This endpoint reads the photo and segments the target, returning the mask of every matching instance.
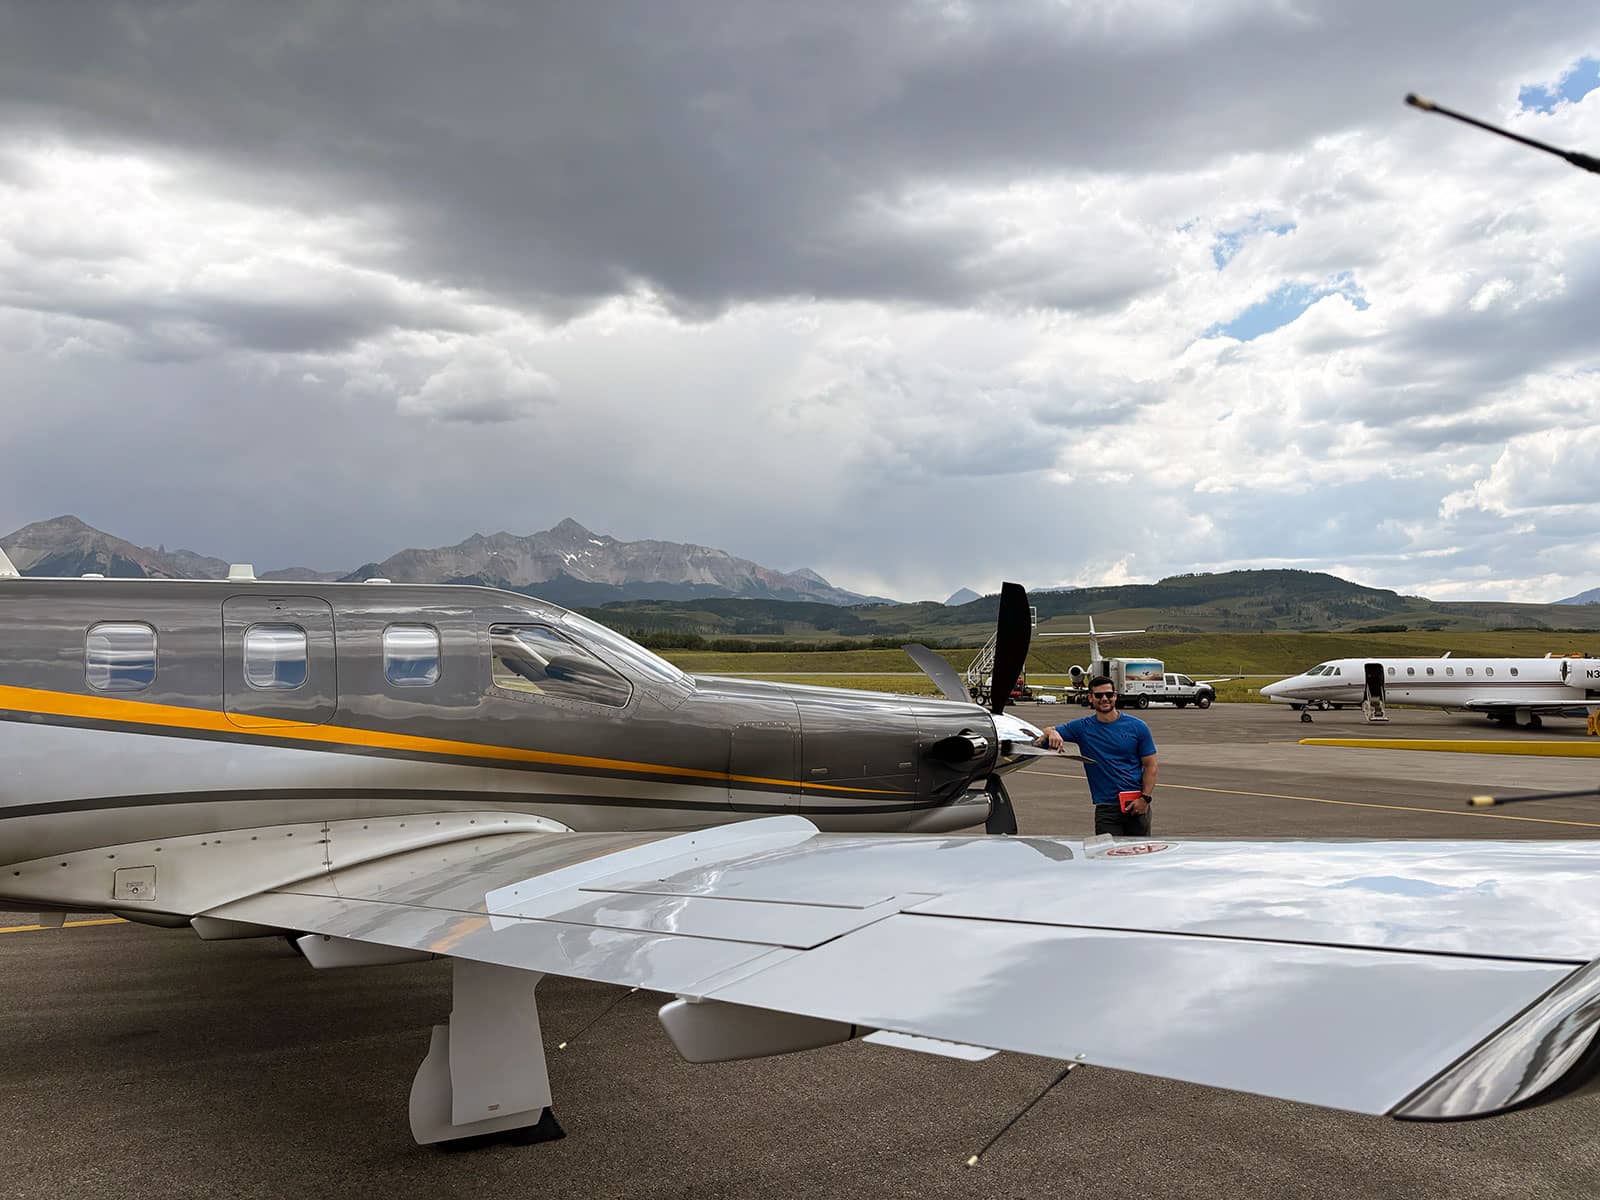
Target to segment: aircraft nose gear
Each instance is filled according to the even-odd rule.
[[[1313,719],[1309,711],[1303,709],[1300,714],[1300,721],[1303,723],[1312,723]]]

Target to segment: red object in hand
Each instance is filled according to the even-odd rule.
[[[1142,793],[1138,791],[1120,791],[1118,795],[1118,801],[1122,812],[1126,813],[1130,811],[1135,803],[1141,799]]]

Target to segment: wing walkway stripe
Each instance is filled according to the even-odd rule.
[[[1343,800],[1328,798],[1285,794],[1265,793],[1232,789],[1161,783],[1160,790],[1183,790],[1258,798],[1287,800],[1408,812],[1414,812],[1516,821],[1531,823],[1600,829],[1600,822],[1590,822],[1489,813],[1465,808],[1457,809],[1440,809],[1432,807]],[[1055,772],[1035,771],[1035,775],[1046,775],[1083,782],[1082,777]]]

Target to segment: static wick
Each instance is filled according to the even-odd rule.
[[[980,1150],[969,1157],[965,1164],[968,1169],[978,1166],[981,1159],[1000,1139],[1012,1127],[1072,1072],[1082,1064],[1076,1061],[1066,1065],[1051,1082],[1006,1123]]]
[[[558,1051],[562,1051],[591,1029],[626,999],[639,991],[639,987],[633,987],[610,1003],[595,1017],[581,1028],[578,1032],[568,1039],[560,1042],[557,1047]]]
[[[1556,156],[1583,170],[1600,174],[1600,159],[1577,151],[1567,151],[1540,141],[1510,131],[1440,105],[1431,100],[1409,92],[1405,98],[1405,103],[1426,112],[1435,112],[1461,122]]]
[[[1589,797],[1600,796],[1600,789],[1584,789],[1576,791],[1537,793],[1511,797],[1498,797],[1486,794],[1474,795],[1467,801],[1468,807],[1496,807],[1519,802]]]

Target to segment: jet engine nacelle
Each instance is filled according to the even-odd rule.
[[[1570,659],[1563,661],[1561,671],[1563,681],[1568,687],[1582,691],[1600,691],[1600,659]]]
[[[1083,667],[1076,665],[1070,667],[1068,672],[1071,683],[1074,688],[1083,686],[1087,673]]]

